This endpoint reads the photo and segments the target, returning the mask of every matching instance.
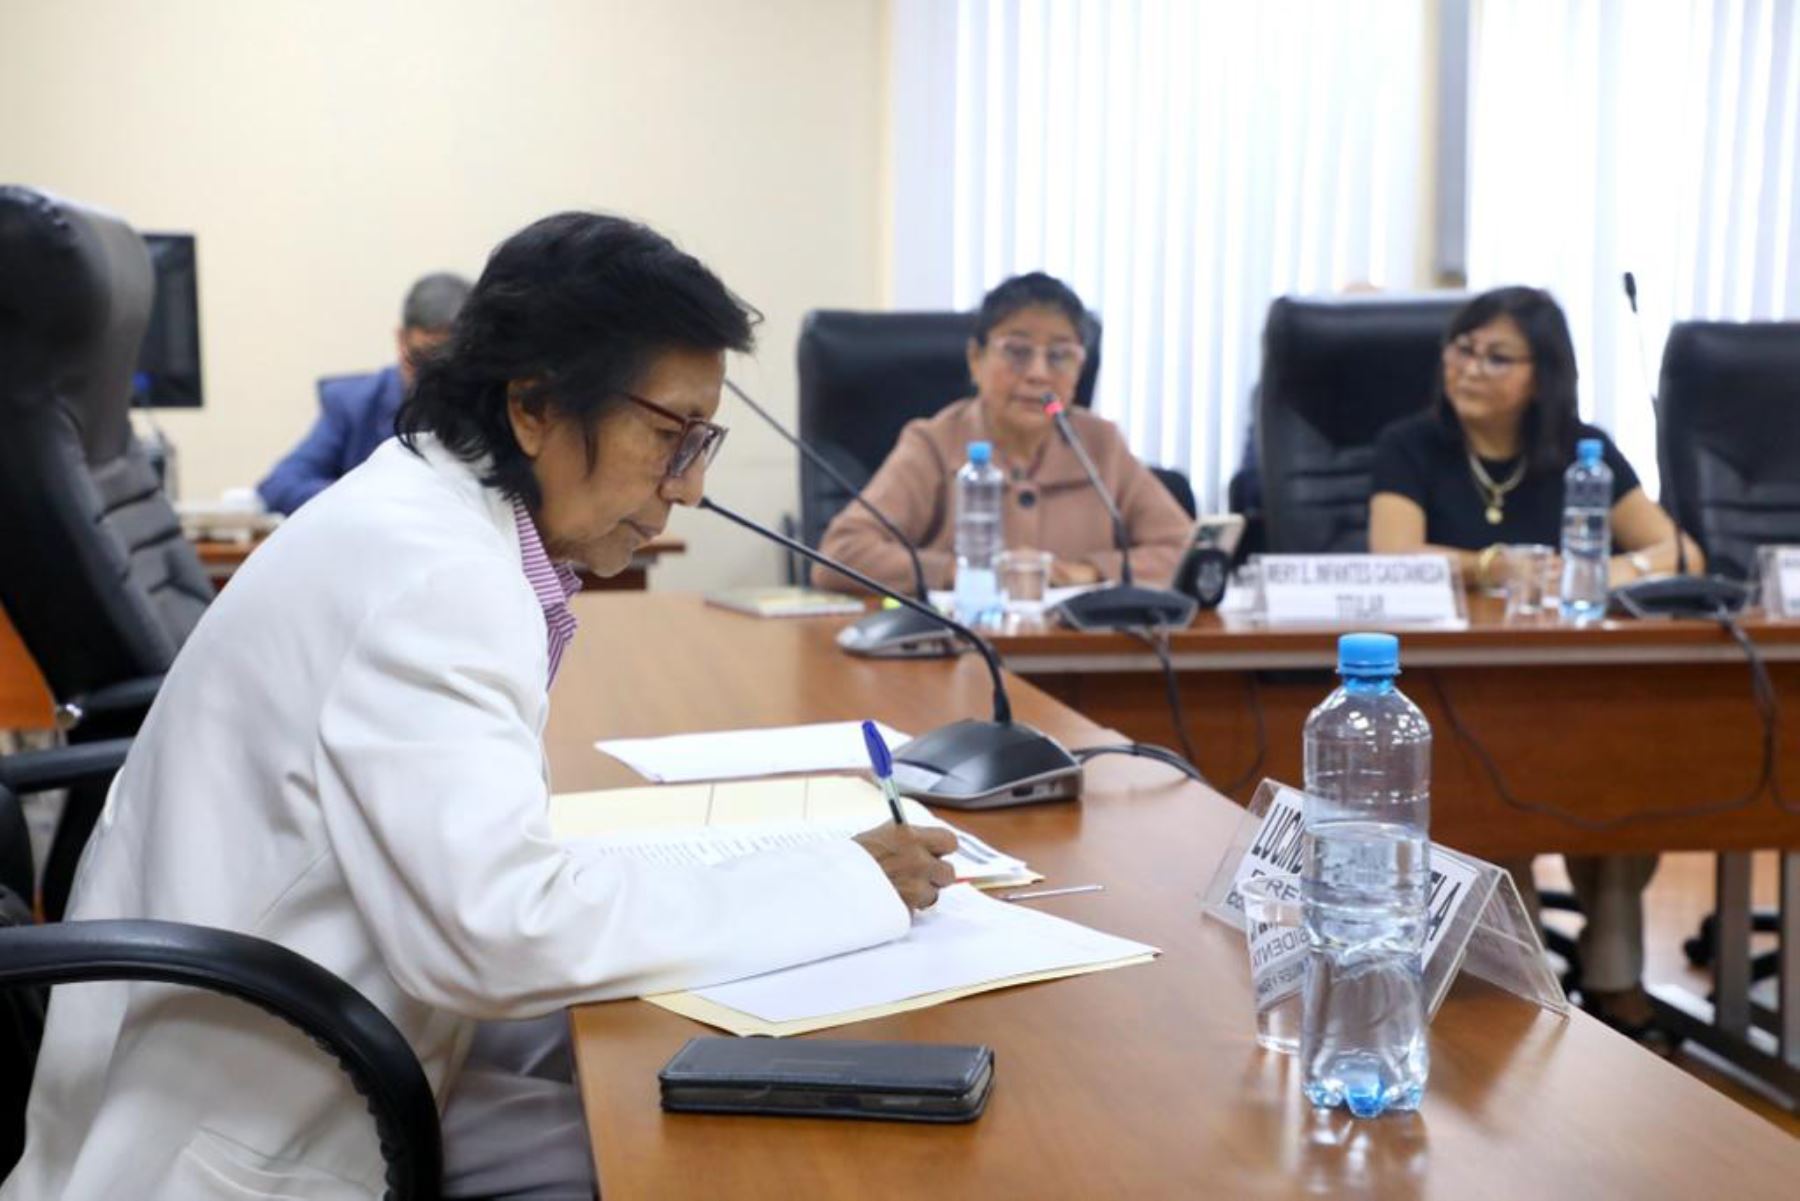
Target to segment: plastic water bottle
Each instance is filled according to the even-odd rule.
[[[988,626],[997,623],[1002,611],[997,572],[1002,549],[1002,501],[1004,482],[1002,473],[993,464],[991,443],[982,441],[968,443],[968,460],[956,475],[955,550],[957,561],[954,591],[954,606],[957,619],[967,625]]]
[[[1608,562],[1611,550],[1610,513],[1614,477],[1603,459],[1603,442],[1599,439],[1583,439],[1577,443],[1577,457],[1564,476],[1564,503],[1561,545],[1563,572],[1561,583],[1561,609],[1565,619],[1579,624],[1598,620],[1606,612],[1608,596]]]
[[[1338,643],[1341,686],[1310,714],[1304,733],[1306,804],[1302,897],[1308,956],[1304,980],[1301,1055],[1305,1096],[1317,1107],[1347,1107],[1359,1118],[1418,1107],[1427,1083],[1429,1058],[1422,964],[1429,888],[1429,797],[1431,730],[1420,710],[1394,686],[1399,669],[1397,638],[1387,634],[1345,634]]]

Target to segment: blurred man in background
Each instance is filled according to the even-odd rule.
[[[327,486],[363,462],[380,443],[393,435],[395,415],[412,384],[418,358],[444,342],[470,290],[469,281],[451,273],[433,273],[418,280],[407,293],[397,334],[398,362],[375,373],[323,378],[319,383],[320,416],[303,441],[283,459],[258,486],[259,495],[270,510],[289,515]]]

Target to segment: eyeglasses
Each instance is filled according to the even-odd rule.
[[[1460,367],[1473,364],[1480,373],[1491,377],[1504,375],[1515,368],[1532,362],[1529,357],[1506,354],[1490,348],[1484,351],[1480,349],[1469,339],[1461,338],[1446,345],[1444,349],[1445,362]]]
[[[1042,354],[1047,371],[1054,376],[1070,376],[1078,374],[1085,360],[1085,349],[1077,343],[1056,342],[1044,346],[1022,339],[1008,339],[996,342],[994,348],[1010,369],[1019,374],[1028,373],[1037,357]]]
[[[697,461],[708,467],[713,462],[728,433],[727,427],[696,416],[683,416],[640,396],[623,392],[619,395],[646,410],[668,420],[680,423],[680,431],[664,430],[658,431],[674,439],[674,447],[665,469],[666,478],[675,479],[685,475]]]

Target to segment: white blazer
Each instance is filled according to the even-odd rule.
[[[569,1005],[718,982],[892,940],[908,930],[909,914],[870,855],[851,842],[751,856],[716,868],[652,866],[600,856],[550,837],[541,735],[547,717],[547,638],[542,610],[524,577],[510,503],[434,443],[419,457],[392,440],[280,528],[213,603],[172,668],[121,773],[80,866],[69,918],[151,917],[239,930],[285,945],[336,972],[386,1013],[416,1050],[441,1104],[456,1080],[477,1020],[531,1018]],[[29,1107],[27,1148],[0,1201],[245,1198],[364,1198],[381,1195],[383,1173],[366,1108],[334,1061],[289,1027],[240,1002],[161,984],[86,984],[55,989]]]

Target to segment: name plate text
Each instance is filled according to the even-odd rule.
[[[1441,555],[1266,555],[1260,557],[1260,610],[1264,621],[1271,625],[1294,624],[1354,625],[1405,624],[1452,625],[1464,623],[1460,574],[1451,559]]]

